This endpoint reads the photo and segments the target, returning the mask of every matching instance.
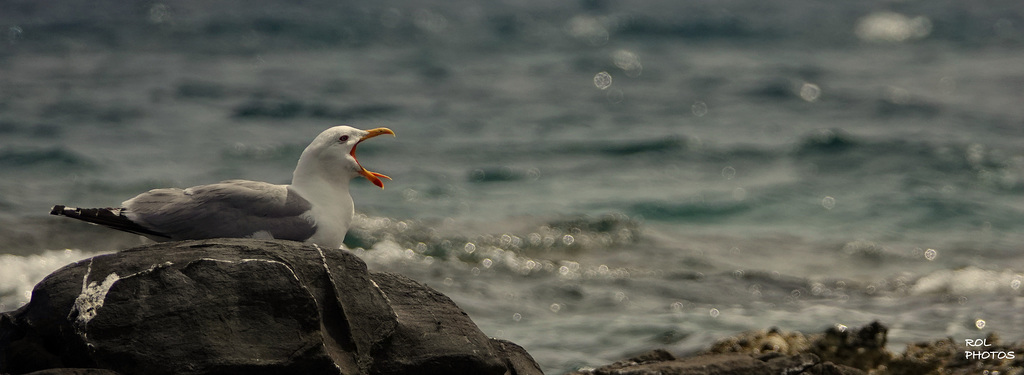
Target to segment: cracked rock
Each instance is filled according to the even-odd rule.
[[[99,256],[69,265],[48,276],[35,287],[31,301],[20,309],[0,314],[0,374],[21,374],[34,372],[58,374],[300,374],[541,374],[539,368],[526,351],[512,343],[488,339],[456,304],[440,293],[401,275],[367,272],[365,263],[351,253],[293,242],[233,239],[162,243]]]

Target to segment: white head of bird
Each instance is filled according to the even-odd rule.
[[[332,185],[336,188],[344,186],[346,191],[350,180],[356,177],[362,176],[377,186],[383,188],[382,178],[390,180],[388,176],[368,170],[361,165],[355,154],[357,146],[363,141],[384,134],[396,135],[391,129],[381,128],[362,130],[347,126],[337,126],[328,129],[319,134],[303,152],[293,175],[292,186],[301,191],[323,184]]]

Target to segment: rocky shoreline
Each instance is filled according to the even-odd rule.
[[[785,332],[775,329],[745,332],[719,341],[703,352],[690,357],[677,357],[664,350],[655,350],[604,366],[576,371],[569,375],[651,375],[718,374],[824,374],[847,375],[863,374],[880,375],[983,374],[1024,375],[1024,343],[1002,344],[996,334],[991,334],[982,341],[969,343],[957,342],[948,338],[908,345],[904,353],[893,353],[885,348],[888,328],[878,321],[860,328],[832,327],[821,333],[807,334],[796,332]]]
[[[401,274],[369,272],[364,262],[351,253],[288,241],[218,239],[155,244],[82,260],[53,272],[35,287],[30,303],[14,311],[0,313],[0,374],[353,374],[470,374],[525,375],[542,374],[541,368],[523,348],[511,342],[486,337],[459,306],[446,296]],[[576,370],[571,375],[770,374],[1024,374],[1024,344],[1002,344],[994,333],[980,342],[956,342],[949,338],[909,345],[902,354],[886,350],[888,328],[878,321],[860,328],[837,326],[815,334],[769,330],[747,332],[716,342],[702,353],[681,357],[659,349],[600,367]]]

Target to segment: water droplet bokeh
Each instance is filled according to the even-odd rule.
[[[604,90],[609,88],[612,84],[612,76],[607,72],[603,71],[596,74],[593,79],[594,85],[599,89]]]

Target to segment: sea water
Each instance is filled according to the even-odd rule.
[[[488,335],[520,343],[552,374],[605,363],[656,347],[687,354],[738,331],[769,328],[815,332],[834,325],[857,326],[878,320],[889,326],[889,347],[938,338],[977,339],[997,331],[1007,341],[1024,339],[1024,253],[1024,8],[1013,0],[984,3],[862,2],[842,4],[740,0],[727,2],[607,1],[494,3],[385,1],[366,6],[319,1],[293,5],[268,1],[132,4],[67,1],[47,8],[17,1],[0,4],[3,35],[0,63],[0,310],[14,310],[28,301],[33,285],[53,270],[78,259],[147,243],[138,237],[46,215],[53,204],[106,208],[151,188],[189,186],[236,178],[287,183],[300,152],[319,131],[336,124],[392,128],[398,138],[375,138],[360,147],[358,156],[365,167],[394,177],[381,190],[362,180],[352,182],[358,217],[346,243],[375,270],[403,273],[451,296]]]

